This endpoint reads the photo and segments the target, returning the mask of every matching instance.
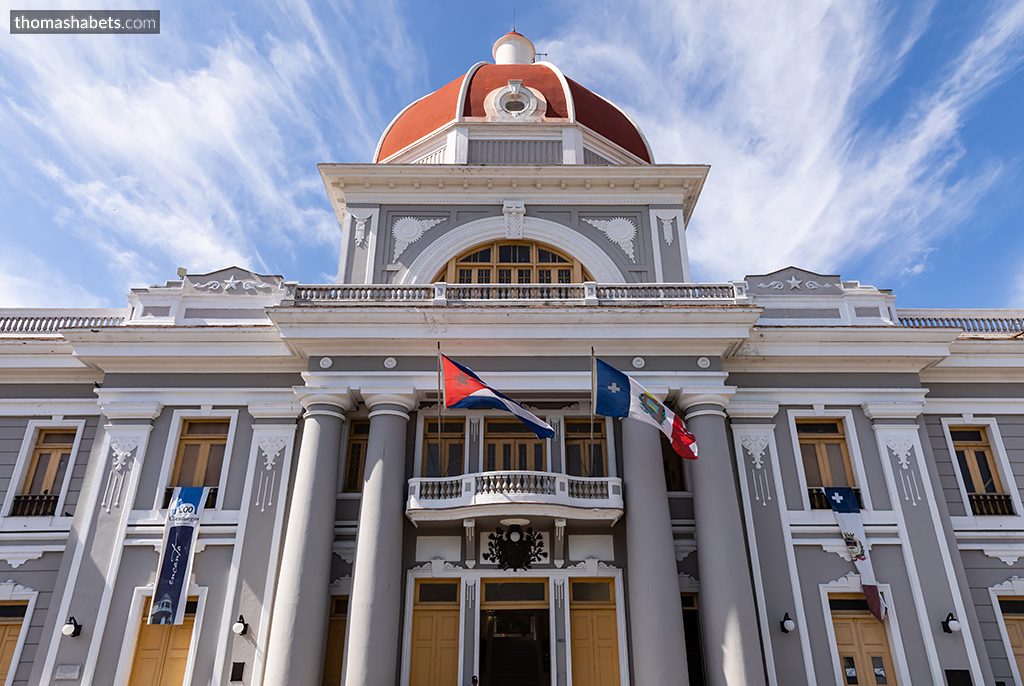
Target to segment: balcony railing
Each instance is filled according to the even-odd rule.
[[[642,305],[665,304],[732,305],[749,303],[741,285],[730,283],[708,284],[602,284],[587,282],[580,284],[456,284],[439,283],[424,285],[289,285],[289,297],[297,305],[329,304],[344,305],[381,305],[394,304],[415,305],[506,304],[544,303],[568,305]]]
[[[1011,516],[1015,515],[1012,499],[1009,494],[995,494],[986,493],[982,494],[969,494],[969,498],[973,514],[977,516]]]
[[[412,521],[445,520],[469,516],[493,514],[526,514],[560,516],[582,519],[615,521],[622,515],[623,507],[621,480],[617,478],[585,478],[543,472],[521,471],[497,471],[442,478],[415,478],[410,480],[407,514]]]
[[[9,516],[41,517],[46,516],[52,516],[56,515],[57,505],[60,497],[59,494],[23,494],[25,495],[15,495]]]
[[[832,508],[822,487],[810,487],[808,491],[811,509],[820,510],[828,510]],[[863,509],[863,502],[860,489],[854,489],[855,495],[859,508]]]
[[[901,326],[912,328],[947,328],[960,329],[968,333],[1019,333],[1024,331],[1024,310],[956,310],[900,309],[897,313]]]
[[[124,320],[124,311],[117,309],[47,310],[32,310],[6,309],[0,312],[0,334],[55,334],[62,329],[81,328],[102,328],[120,326]]]

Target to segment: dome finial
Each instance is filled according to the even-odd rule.
[[[534,60],[536,54],[534,46],[530,40],[513,30],[497,40],[492,49],[492,54],[496,64],[531,64]]]

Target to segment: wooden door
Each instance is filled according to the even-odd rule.
[[[410,686],[454,686],[458,682],[459,609],[418,608],[413,611],[410,680]]]
[[[128,686],[179,686],[183,684],[194,623],[194,615],[186,614],[182,625],[146,625],[149,608],[149,600],[145,604]]]
[[[338,598],[334,597],[332,601],[332,610],[329,621],[323,686],[340,686],[341,682],[347,622],[347,597]]]
[[[619,670],[618,639],[615,608],[603,609],[570,609],[570,623],[572,667],[572,686],[619,686]]]
[[[0,620],[0,682],[3,682],[7,677],[9,671],[16,669],[16,665],[12,665],[14,654],[17,644],[22,624],[20,617],[16,622]]]
[[[1014,658],[1020,675],[1024,676],[1024,616],[1008,616],[1004,615],[1004,622],[1012,649]]]
[[[865,617],[857,616],[832,616],[844,685],[873,686],[878,685],[891,686],[897,684],[895,672],[884,624],[869,615]]]

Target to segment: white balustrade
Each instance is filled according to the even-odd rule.
[[[56,334],[62,329],[85,328],[102,328],[120,326],[124,322],[125,310],[121,309],[58,309],[40,310],[18,309],[0,309],[0,334]]]
[[[622,515],[623,505],[621,480],[617,478],[585,478],[545,472],[523,471],[496,471],[441,478],[415,478],[410,480],[407,514],[412,521],[439,520],[490,514],[522,514],[568,516],[578,519],[616,520]]]
[[[900,324],[908,328],[922,328],[933,329],[938,328],[961,329],[966,333],[1019,333],[1024,331],[1024,310],[992,309],[986,310],[898,309],[897,313]]]

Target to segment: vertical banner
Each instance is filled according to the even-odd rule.
[[[824,487],[824,491],[833,510],[852,561],[861,577],[861,581],[869,609],[878,621],[884,621],[886,607],[880,595],[869,555],[861,514],[854,489],[849,487]]]
[[[147,624],[171,624],[178,625],[183,624],[192,565],[202,511],[209,492],[209,487],[176,487],[173,491],[166,522],[155,590]]]

